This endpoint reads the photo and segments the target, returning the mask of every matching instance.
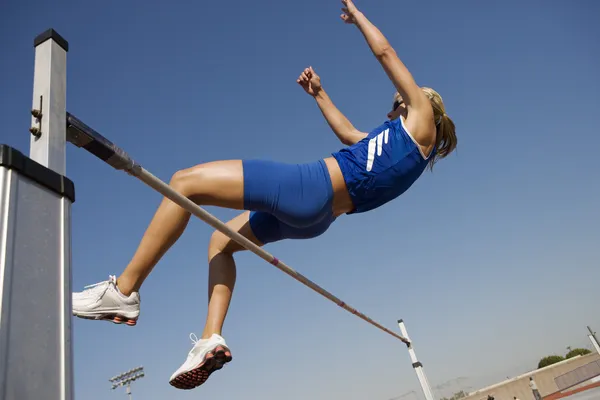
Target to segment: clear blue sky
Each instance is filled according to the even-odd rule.
[[[600,242],[600,169],[595,158],[600,147],[598,112],[600,106],[598,1],[411,2],[362,0],[356,4],[385,33],[420,85],[434,86],[442,95],[459,134],[459,150],[424,176],[401,198],[368,214],[342,217],[319,239],[273,244],[267,249],[350,304],[395,330],[397,318],[404,318],[420,358],[433,384],[466,376],[472,389],[533,368],[542,355],[566,352],[565,346],[589,346],[585,332],[588,324],[600,330],[597,249]],[[394,90],[357,30],[339,20],[341,3],[337,0],[292,2],[251,1],[154,3],[149,1],[51,2],[7,0],[0,7],[0,99],[1,141],[28,152],[33,68],[33,37],[52,26],[70,42],[68,57],[68,110],[127,150],[149,170],[166,181],[178,169],[213,160],[236,158],[265,158],[289,162],[308,162],[324,157],[341,147],[312,100],[294,81],[303,68],[312,64],[336,104],[360,130],[369,130],[384,121]],[[79,320],[74,321],[76,398],[90,400],[125,398],[123,392],[110,392],[107,378],[142,363],[148,376],[134,386],[134,399],[277,399],[386,400],[419,387],[403,344],[349,314],[249,253],[238,255],[238,284],[224,333],[235,360],[198,389],[187,393],[169,387],[168,378],[187,357],[190,331],[200,334],[205,318],[207,278],[206,249],[212,229],[195,219],[181,240],[156,268],[142,291],[142,315],[136,328]],[[136,179],[114,170],[83,151],[69,147],[67,175],[76,183],[77,200],[73,208],[73,285],[76,290],[120,272],[130,258],[161,197]],[[236,215],[233,211],[208,208],[223,220]]]

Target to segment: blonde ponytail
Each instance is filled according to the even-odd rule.
[[[455,125],[451,118],[446,114],[444,104],[441,96],[433,88],[423,87],[422,89],[429,99],[434,113],[434,120],[436,124],[437,131],[436,146],[436,152],[429,165],[429,169],[433,169],[434,164],[440,159],[444,158],[457,148],[457,138],[455,130]]]

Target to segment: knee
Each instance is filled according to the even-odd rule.
[[[195,182],[197,186],[197,184],[199,179],[204,179],[204,171],[200,166],[196,166],[191,168],[183,169],[176,172],[172,175],[170,182],[170,186],[182,194],[187,196],[191,194],[190,189]]]
[[[217,255],[222,254],[232,255],[234,251],[233,246],[230,245],[232,241],[229,237],[225,235],[220,231],[216,230],[211,236],[209,243],[208,253],[208,257],[209,261]]]
[[[185,187],[186,183],[189,179],[189,171],[186,169],[181,169],[183,170],[179,170],[173,174],[170,180],[169,185],[172,187],[176,190],[180,191]]]

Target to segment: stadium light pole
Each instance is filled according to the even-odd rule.
[[[145,376],[143,369],[143,365],[120,374],[109,379],[112,384],[111,390],[121,386],[126,386],[126,392],[129,396],[129,400],[132,400],[131,387],[131,383],[136,380],[140,379]]]

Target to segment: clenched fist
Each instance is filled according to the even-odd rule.
[[[297,82],[308,94],[312,96],[316,96],[321,89],[321,85],[320,78],[314,71],[312,67],[307,67],[302,73],[297,80]]]

